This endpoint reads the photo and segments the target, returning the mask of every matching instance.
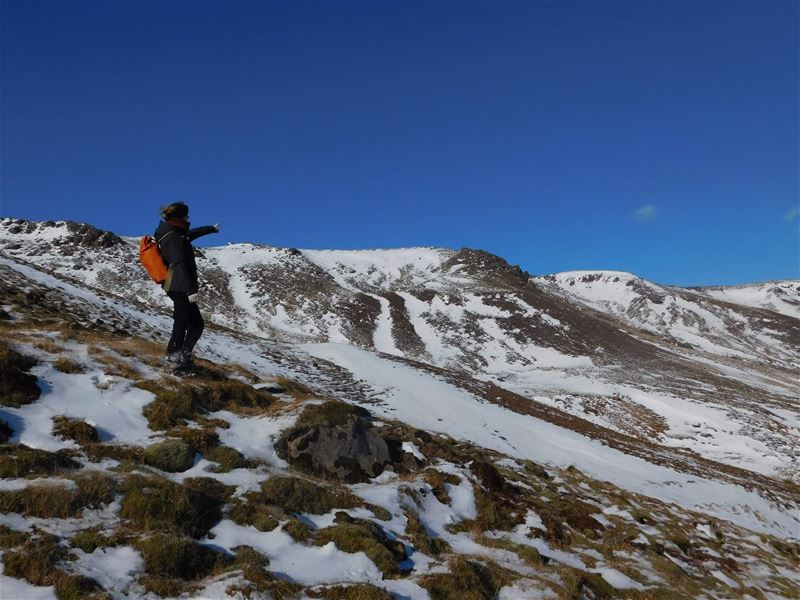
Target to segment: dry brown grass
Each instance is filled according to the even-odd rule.
[[[107,368],[106,372],[110,375],[127,379],[134,381],[141,378],[141,374],[134,367],[96,345],[88,347],[89,354],[98,362],[102,364]]]
[[[407,509],[405,512],[407,523],[405,531],[405,535],[410,541],[414,549],[432,556],[436,556],[450,551],[451,547],[446,541],[429,533],[418,517],[417,513]]]
[[[265,504],[279,506],[288,513],[302,513],[323,514],[335,508],[353,508],[364,504],[362,500],[351,493],[344,486],[324,486],[306,479],[295,477],[273,476],[262,484],[260,493],[254,493],[248,496],[261,501]]]
[[[200,537],[208,532],[222,517],[221,507],[223,503],[202,490],[192,489],[185,485],[179,485],[165,479],[133,475],[128,478],[122,487],[125,494],[119,516],[129,520],[137,528],[144,531],[169,532],[183,533],[193,537]]]
[[[0,525],[0,548],[4,549],[13,548],[21,545],[27,541],[30,537],[29,533],[17,531],[11,529],[4,525]]]
[[[461,481],[459,477],[451,474],[444,473],[434,468],[427,468],[422,473],[424,479],[432,488],[434,495],[441,503],[450,505],[451,499],[444,484],[459,485]]]
[[[140,551],[145,562],[145,569],[150,576],[172,577],[187,580],[195,580],[208,574],[219,564],[226,564],[230,562],[227,557],[208,546],[200,544],[189,538],[180,535],[156,533],[150,537],[137,541],[136,546]]]
[[[66,357],[59,357],[52,365],[59,371],[66,374],[77,374],[84,373],[86,369],[85,365],[77,362]]]
[[[118,530],[110,534],[105,533],[98,527],[87,529],[78,532],[69,538],[69,542],[72,547],[78,548],[90,554],[98,548],[103,548],[129,544],[132,536],[123,529]]]
[[[96,428],[82,420],[72,419],[65,416],[52,416],[54,426],[53,430],[54,434],[64,439],[69,439],[74,441],[81,445],[90,444],[99,442],[99,436]]]
[[[25,517],[38,517],[44,519],[66,519],[70,517],[79,517],[83,509],[82,505],[79,501],[77,491],[66,486],[53,483],[37,483],[20,490],[16,490],[9,492],[0,492],[0,512],[13,513],[18,513]]]
[[[245,598],[269,597],[278,600],[288,600],[297,596],[301,589],[300,585],[283,580],[276,579],[267,569],[268,561],[261,553],[248,546],[238,546],[233,549],[236,554],[233,563],[227,566],[222,570],[218,570],[215,574],[230,571],[240,571],[247,583],[232,585],[225,590],[229,595],[240,594]]]
[[[279,376],[275,378],[275,382],[284,389],[286,393],[298,400],[305,400],[316,397],[315,396],[314,392],[309,388],[303,384],[284,376]]]
[[[278,517],[283,517],[282,511],[277,511],[273,508],[257,502],[249,502],[247,499],[237,498],[230,503],[226,517],[238,524],[244,526],[252,526],[261,531],[266,532],[274,530],[279,524]]]
[[[170,389],[157,382],[151,381],[142,381],[134,385],[137,387],[152,393],[156,396],[152,402],[144,407],[143,412],[151,429],[156,430],[167,430],[177,426],[185,425],[186,421],[196,414],[199,408],[191,394],[185,390],[178,390]]]
[[[67,557],[65,549],[59,545],[57,537],[41,533],[38,537],[30,539],[20,546],[3,554],[4,575],[23,579],[36,586],[54,586],[56,595],[61,600],[110,600],[110,596],[94,581],[85,577],[65,572],[58,564]]]
[[[21,444],[2,444],[0,448],[0,478],[7,478],[34,477],[58,474],[68,470],[72,471],[81,468],[80,464],[67,455],[65,451],[55,453],[43,450],[31,448]]]
[[[375,586],[371,584],[353,584],[349,585],[339,585],[322,588],[314,590],[305,590],[304,593],[311,598],[319,598],[327,600],[392,600],[393,596],[387,590]]]
[[[470,560],[461,556],[456,556],[450,560],[448,572],[425,576],[419,579],[420,585],[428,590],[432,600],[450,600],[458,598],[460,600],[493,600],[502,587],[513,584],[520,576],[516,573],[503,568],[490,561],[484,559],[476,560]]]
[[[0,340],[0,405],[16,408],[34,402],[40,397],[41,391],[37,384],[37,378],[28,372],[38,361],[15,350],[4,340]]]
[[[52,338],[48,337],[31,336],[27,338],[38,349],[53,355],[59,354],[64,350],[63,346],[55,342]]]
[[[22,515],[43,518],[61,518],[80,517],[84,508],[97,508],[112,501],[116,485],[113,479],[94,473],[89,473],[73,477],[76,487],[50,483],[34,483],[22,489],[5,492],[0,492],[0,512],[18,513]]]
[[[139,359],[148,358],[156,358],[160,359],[165,353],[165,349],[162,345],[152,341],[137,337],[129,337],[124,339],[114,338],[108,340],[107,346],[115,351],[122,356],[127,357],[134,357]]]
[[[255,384],[259,382],[259,377],[249,370],[241,365],[237,363],[229,363],[226,367],[229,372],[232,372],[242,377],[248,381],[252,384]]]
[[[129,463],[135,465],[144,463],[144,448],[135,446],[129,446],[111,443],[91,443],[83,445],[82,450],[91,461],[95,462],[99,462],[104,459],[110,459],[119,461],[122,463]]]

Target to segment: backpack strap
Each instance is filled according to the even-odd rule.
[[[166,238],[169,234],[174,233],[176,233],[173,231],[168,231],[168,232],[164,234],[161,238],[158,239],[156,243],[160,245],[161,241]]]

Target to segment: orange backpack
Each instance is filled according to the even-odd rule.
[[[160,252],[159,247],[155,240],[149,236],[144,236],[140,239],[139,250],[139,255],[140,261],[152,280],[161,285],[166,280],[168,272],[168,268]]]

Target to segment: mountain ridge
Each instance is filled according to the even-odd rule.
[[[190,597],[243,598],[242,585],[258,598],[302,592],[308,596],[343,585],[363,585],[368,597],[447,598],[463,596],[453,588],[472,568],[489,569],[482,598],[573,597],[674,598],[750,596],[790,597],[796,565],[800,501],[797,466],[800,320],[768,309],[748,307],[614,273],[586,272],[528,277],[497,257],[469,250],[375,257],[346,251],[310,251],[241,245],[197,249],[207,327],[197,349],[202,375],[185,384],[162,374],[159,361],[170,326],[169,303],[136,262],[136,242],[80,224],[56,226],[37,237],[38,226],[2,220],[0,226],[0,343],[32,359],[42,398],[22,407],[0,406],[0,420],[9,423],[9,444],[0,446],[0,461],[34,451],[68,453],[103,480],[122,481],[115,502],[85,509],[71,531],[46,518],[35,521],[78,561],[57,563],[60,584],[87,575],[101,582],[110,598],[161,597],[163,589],[183,590]],[[207,537],[169,539],[167,531],[143,531],[128,507],[142,476],[157,491],[175,484],[193,495],[198,481],[225,499]],[[330,453],[330,440],[355,435],[372,422],[374,432],[393,438],[394,466],[373,479],[343,486],[317,476],[325,457],[287,462],[275,452],[296,439],[316,439]],[[0,586],[35,596],[49,583],[18,566],[28,547],[52,542],[33,531],[23,501],[32,481],[17,476],[0,480],[0,509],[0,546],[25,533],[28,546],[6,546]],[[147,538],[214,550],[220,564],[246,556],[236,546],[246,542],[280,583],[255,576],[253,568],[172,578],[167,589],[148,561]],[[263,504],[269,487],[299,478],[338,494],[332,512]],[[164,472],[162,463],[142,465],[137,453],[190,440],[197,453],[186,472]],[[362,419],[348,429],[307,431],[310,416],[332,401],[337,428],[350,405]],[[74,534],[100,522],[118,546],[83,552]],[[156,426],[154,418],[188,391],[206,408],[188,404],[178,420],[188,428]],[[74,420],[99,431],[100,442],[64,442],[55,431]],[[83,483],[81,472],[40,480],[55,495]],[[258,409],[251,389],[295,390]],[[101,566],[106,555],[125,564],[125,574],[112,583]],[[239,389],[237,399],[220,411],[217,389]],[[360,535],[358,543],[338,537],[346,531]],[[222,459],[242,465],[226,472]],[[355,493],[368,507],[343,498]],[[373,544],[393,549],[390,558]]]

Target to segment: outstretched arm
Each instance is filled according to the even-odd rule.
[[[213,226],[206,226],[190,229],[187,235],[190,241],[192,241],[202,236],[218,232],[219,228],[218,224]]]

